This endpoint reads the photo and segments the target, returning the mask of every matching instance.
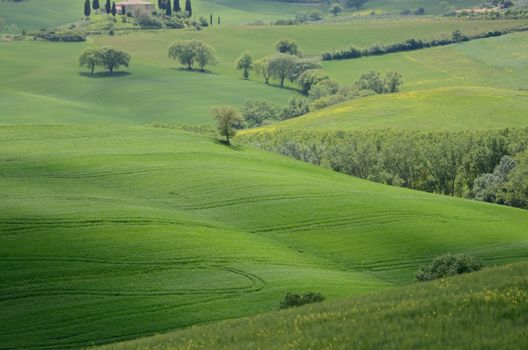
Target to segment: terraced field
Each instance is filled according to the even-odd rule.
[[[0,275],[0,341],[4,349],[33,348],[37,349],[70,348],[133,338],[194,324],[254,314],[276,308],[281,297],[288,291],[319,291],[331,299],[374,291],[410,282],[418,265],[443,252],[471,252],[493,265],[527,258],[527,215],[525,211],[423,193],[374,184],[270,154],[241,147],[228,148],[208,138],[172,130],[126,126],[4,126],[0,128],[0,227]]]

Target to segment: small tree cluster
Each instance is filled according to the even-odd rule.
[[[103,67],[111,73],[115,70],[122,66],[129,67],[129,65],[131,58],[129,54],[125,52],[121,51],[108,47],[101,48],[90,48],[83,51],[79,59],[80,66],[85,66],[89,69],[92,76],[96,67]]]
[[[462,254],[458,255],[447,254],[434,258],[431,264],[426,266],[421,266],[416,274],[416,281],[427,281],[470,272],[481,270],[484,265],[481,261],[474,257],[469,255]]]
[[[323,295],[319,293],[308,292],[301,295],[293,293],[287,293],[284,298],[280,303],[280,309],[284,309],[301,306],[307,304],[320,302],[325,299]]]
[[[368,72],[361,75],[358,81],[355,82],[355,86],[360,90],[369,90],[377,94],[390,93],[394,93],[399,91],[399,86],[403,85],[402,77],[399,73],[395,72],[388,72],[384,78],[382,78],[380,73],[372,70]]]
[[[216,57],[214,48],[207,44],[201,41],[192,39],[194,40],[185,40],[174,42],[169,48],[169,57],[178,61],[183,65],[187,66],[188,70],[192,70],[195,63],[199,64],[200,71],[204,72],[206,65],[214,65],[218,63],[218,61]]]

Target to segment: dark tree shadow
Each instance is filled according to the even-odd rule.
[[[241,146],[232,144],[228,144],[226,140],[213,139],[216,144],[222,145],[229,148],[230,149],[236,151],[243,151],[243,149]]]
[[[83,77],[94,78],[94,79],[101,78],[116,78],[125,77],[131,75],[131,72],[118,71],[113,73],[107,72],[95,72],[94,74],[90,74],[90,72],[79,72],[79,75]]]
[[[188,68],[183,67],[179,67],[177,68],[169,68],[172,70],[183,72],[193,73],[197,73],[215,75],[219,75],[221,74],[210,71],[206,69],[202,71],[203,70],[197,69],[193,69],[189,70]]]

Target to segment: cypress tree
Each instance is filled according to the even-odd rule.
[[[105,11],[108,15],[111,11],[111,5],[110,0],[107,0],[105,6]]]
[[[116,6],[115,2],[112,3],[111,12],[114,17],[115,17],[117,13]]]
[[[192,9],[191,0],[186,0],[185,7],[185,11],[188,17],[191,17],[192,15]]]
[[[84,9],[84,15],[87,17],[89,17],[91,13],[91,5],[90,0],[85,0]]]
[[[174,0],[174,6],[173,8],[174,12],[180,13],[181,11],[180,3],[179,0]]]
[[[93,0],[92,8],[95,10],[99,10],[100,7],[99,0]]]
[[[171,2],[170,0],[168,2],[167,0],[166,7],[166,14],[167,16],[171,16],[172,15],[172,11]]]
[[[162,8],[163,4],[163,0],[158,0],[158,8],[161,10],[163,7]]]
[[[214,15],[210,14],[210,26],[214,25],[213,24],[213,16]]]
[[[221,19],[222,18],[218,17],[218,25],[222,24],[221,23]]]

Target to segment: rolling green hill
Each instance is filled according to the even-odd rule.
[[[0,342],[5,349],[32,348],[37,349],[72,348],[134,338],[199,323],[254,314],[275,308],[286,291],[317,291],[331,299],[365,293],[411,282],[418,265],[444,252],[468,252],[480,257],[488,264],[500,264],[527,258],[528,232],[526,211],[379,185],[245,147],[228,148],[208,138],[168,129],[127,126],[0,126],[0,227],[0,310]]]
[[[254,349],[381,349],[459,349],[470,350],[494,348],[523,349],[527,347],[526,312],[528,308],[527,279],[528,265],[524,263],[441,280],[437,282],[420,284],[363,297],[315,305],[287,311],[273,312],[255,317],[217,323],[130,342],[97,348],[103,350],[148,349],[165,350],[190,349],[209,349],[212,343],[215,349],[231,349],[235,348]]]
[[[0,68],[0,123],[48,124],[81,123],[133,123],[170,122],[204,124],[210,121],[209,109],[216,104],[232,104],[240,107],[245,99],[263,97],[282,106],[297,91],[267,87],[258,76],[252,76],[252,81],[243,81],[233,63],[243,50],[248,50],[257,58],[274,53],[274,42],[286,36],[299,41],[301,49],[310,55],[316,55],[325,50],[346,45],[353,42],[368,46],[383,38],[383,42],[400,41],[416,35],[425,38],[438,37],[459,28],[469,31],[477,24],[482,31],[510,27],[521,23],[517,21],[474,21],[419,19],[408,20],[364,21],[344,24],[293,26],[231,26],[200,31],[174,30],[135,33],[126,35],[92,37],[89,43],[57,43],[28,41],[11,43],[0,43],[0,60],[4,63]],[[435,69],[419,66],[406,59],[402,61],[394,60],[395,54],[371,59],[327,63],[324,68],[347,84],[354,81],[360,73],[372,67],[402,71],[407,84],[405,89],[424,88],[419,79],[433,80],[424,86],[449,85],[451,77]],[[132,56],[131,68],[119,76],[93,79],[86,76],[86,70],[77,66],[78,55],[89,45],[108,45],[128,51]],[[209,67],[213,74],[190,73],[180,70],[179,64],[167,59],[167,48],[173,40],[195,38],[208,42],[217,49],[220,65]],[[524,76],[521,67],[511,74],[512,84]],[[449,50],[443,58],[451,60],[453,53]],[[424,53],[412,52],[408,57],[418,57]],[[461,69],[467,69],[465,62],[459,62]],[[490,76],[490,80],[500,77]],[[425,54],[427,58],[435,55]]]

